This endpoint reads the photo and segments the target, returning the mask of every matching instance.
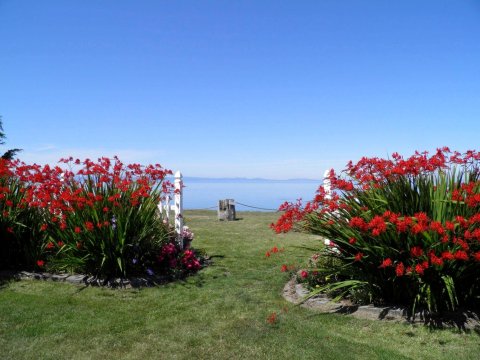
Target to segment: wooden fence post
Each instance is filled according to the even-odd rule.
[[[183,177],[180,171],[175,172],[174,189],[175,189],[174,194],[174,200],[175,222],[175,230],[178,244],[182,250],[183,248],[183,239],[181,234],[183,229],[183,195],[182,197],[183,191]]]
[[[236,220],[235,201],[234,199],[226,199],[224,200],[219,200],[218,207],[218,220],[225,220],[229,221]]]

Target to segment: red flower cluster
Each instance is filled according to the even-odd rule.
[[[116,224],[115,220],[119,215],[127,217],[131,208],[140,209],[149,200],[160,201],[160,197],[173,192],[173,185],[165,178],[173,173],[163,168],[159,164],[144,166],[137,164],[124,165],[116,156],[113,160],[104,157],[95,162],[88,159],[82,161],[71,158],[60,160],[60,166],[53,166],[28,165],[18,160],[12,161],[0,160],[0,208],[5,216],[17,209],[36,209],[43,219],[42,223],[37,224],[37,229],[45,233],[45,238],[59,239],[54,242],[47,242],[43,249],[53,257],[52,250],[67,246],[69,250],[87,251],[85,245],[94,243],[93,239],[114,244]],[[17,202],[10,201],[11,189],[3,185],[13,182],[9,179],[14,179],[19,185],[18,193],[22,193]],[[188,269],[197,267],[196,263],[186,255],[185,265]],[[14,233],[15,229],[9,226],[6,231]],[[46,264],[46,260],[38,260],[43,265],[36,265],[40,267]],[[121,223],[125,226],[125,220]]]
[[[277,314],[276,312],[272,312],[267,318],[266,321],[268,324],[272,324],[276,323],[277,319]]]
[[[20,207],[36,207],[45,209],[57,219],[53,222],[58,222],[60,226],[65,223],[68,216],[86,207],[93,208],[100,205],[101,211],[108,214],[110,209],[117,206],[121,206],[120,200],[128,200],[132,206],[140,205],[142,199],[150,196],[157,183],[161,183],[163,193],[168,193],[172,191],[172,183],[164,181],[166,176],[173,172],[163,169],[159,164],[143,167],[138,164],[125,165],[115,156],[113,164],[109,158],[101,158],[96,163],[88,159],[84,161],[70,159],[61,159],[60,162],[66,164],[69,170],[57,166],[53,168],[49,166],[28,165],[18,160],[11,162],[3,162],[0,171],[17,177],[25,186],[24,195]],[[102,190],[107,186],[117,190],[116,194],[105,199]],[[93,223],[86,223],[85,226],[89,231],[93,230]],[[71,170],[76,166],[81,166],[75,173]],[[103,221],[100,226],[108,226]],[[46,226],[42,224],[42,229],[47,230]]]
[[[275,246],[273,247],[265,253],[265,257],[267,258],[271,256],[271,254],[276,254],[282,252],[284,252],[284,248],[279,249],[277,246]]]
[[[338,176],[332,169],[327,178],[331,191],[327,191],[326,186],[320,186],[313,200],[303,205],[301,201],[283,204],[279,209],[285,212],[272,227],[277,233],[289,231],[297,224],[301,224],[303,228],[309,229],[310,219],[319,219],[323,227],[335,229],[339,227],[348,228],[344,233],[349,236],[344,240],[332,238],[340,252],[356,263],[368,262],[376,258],[378,262],[376,266],[387,271],[394,270],[395,276],[414,275],[423,276],[430,268],[439,269],[453,262],[467,262],[480,263],[480,176],[480,153],[472,150],[461,154],[445,147],[438,149],[432,156],[427,152],[417,152],[409,158],[404,158],[395,152],[390,159],[370,158],[365,157],[356,163],[349,162],[344,172],[346,179]],[[446,202],[466,208],[466,212],[454,214],[441,221],[429,213],[422,211],[412,213],[395,211],[388,209],[378,213],[376,207],[381,207],[381,203],[367,205],[348,201],[356,198],[363,191],[381,191],[393,183],[398,182],[413,187],[420,186],[415,182],[419,179],[437,179],[442,176],[453,176],[455,167],[461,169],[464,174],[473,174],[450,183],[447,188],[437,187],[438,180],[433,180],[432,196],[438,194],[438,202],[433,206],[444,206]],[[405,245],[397,254],[389,253],[387,257],[375,257],[361,247],[371,243],[381,247],[382,242],[386,245],[393,241],[403,241]],[[419,188],[415,191],[421,196],[420,191],[431,191]]]

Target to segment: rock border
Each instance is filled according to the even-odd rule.
[[[43,272],[16,271],[8,270],[0,270],[0,280],[38,280],[71,283],[69,284],[100,287],[115,289],[126,289],[152,287],[165,284],[184,279],[199,272],[213,263],[211,257],[207,256],[201,256],[201,267],[197,272],[191,273],[184,273],[180,276],[168,275],[149,275],[142,277],[114,278],[100,278],[96,276],[91,276],[83,274],[69,274],[67,273],[59,274]]]
[[[309,292],[302,284],[297,282],[296,275],[284,285],[282,296],[288,301],[292,303],[317,312],[326,313],[346,314],[360,319],[393,321],[411,324],[423,324],[437,328],[455,328],[466,331],[480,331],[480,319],[479,314],[469,311],[462,311],[444,314],[442,317],[435,316],[431,316],[424,312],[419,312],[412,318],[407,308],[391,306],[382,307],[371,305],[353,305],[346,301],[334,302],[324,294],[320,294],[307,299]]]
[[[76,285],[92,286],[112,288],[122,288],[129,289],[134,288],[151,287],[167,283],[175,279],[168,276],[158,276],[138,277],[122,278],[106,279],[93,276],[78,274],[55,274],[42,272],[14,271],[0,271],[0,279],[27,280],[38,280],[60,282],[64,282]]]

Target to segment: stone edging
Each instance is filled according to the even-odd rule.
[[[17,272],[11,271],[0,271],[0,278],[7,279],[24,280],[29,279],[44,280],[49,281],[64,282],[76,285],[94,286],[114,288],[130,288],[149,287],[166,283],[172,280],[170,277],[164,276],[152,276],[140,278],[135,277],[124,279],[120,278],[112,279],[101,279],[97,277],[78,274],[58,274],[44,273],[21,271]]]
[[[437,327],[453,327],[465,330],[480,330],[480,320],[477,314],[466,312],[448,314],[442,318],[434,318],[426,316],[422,313],[416,314],[415,319],[411,319],[406,308],[394,307],[379,307],[371,305],[358,306],[356,305],[351,305],[346,302],[334,302],[325,295],[321,294],[304,301],[309,292],[302,284],[297,283],[295,275],[284,287],[282,295],[287,301],[303,307],[324,313],[330,313],[347,314],[361,319],[380,320],[388,320],[409,323],[420,323],[430,325]]]

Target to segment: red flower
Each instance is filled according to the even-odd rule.
[[[270,257],[271,255],[269,251],[268,250],[265,254],[265,257]]]
[[[468,255],[465,251],[461,250],[459,250],[455,252],[454,257],[455,259],[460,260],[467,261],[468,259]]]
[[[404,217],[403,219],[397,220],[397,222],[395,224],[397,228],[397,232],[401,233],[405,233],[408,229],[408,228],[412,223],[412,218],[410,217]]]
[[[355,244],[357,240],[353,237],[349,239],[349,244],[353,245],[354,244]]]
[[[278,246],[275,246],[270,250],[274,253],[278,253],[279,251],[280,250],[276,247]]]
[[[47,224],[42,224],[40,228],[41,231],[43,231],[47,230],[48,226]]]
[[[281,267],[281,272],[286,272],[288,269],[287,265],[283,264]]]
[[[37,261],[36,263],[38,267],[43,267],[45,263],[43,260],[37,260]]]
[[[308,272],[304,270],[302,270],[301,273],[301,277],[304,279],[308,277]]]
[[[403,263],[401,262],[400,261],[397,265],[395,270],[397,277],[399,277],[403,276],[405,272],[405,268]]]
[[[54,244],[52,242],[48,242],[50,243],[47,243],[46,247],[44,248],[49,249],[50,249],[54,248]]]
[[[410,254],[411,252],[412,257],[419,257],[423,255],[423,251],[419,246],[415,246],[410,249]]]
[[[473,253],[473,255],[472,255],[475,261],[480,262],[480,251],[476,251],[478,252]]]
[[[418,222],[424,223],[428,221],[428,217],[426,213],[422,212],[418,212],[420,213],[416,213],[415,216]]]
[[[446,220],[445,228],[446,226],[447,230],[452,231],[456,230],[455,229],[455,224],[453,222],[447,221]]]
[[[6,228],[7,232],[8,232],[12,234],[14,233],[14,231],[12,227],[8,227]]]
[[[81,233],[81,228],[77,226],[74,228],[74,232],[78,234],[79,233]]]
[[[383,217],[376,215],[368,224],[368,228],[371,229],[372,233],[373,236],[377,236],[386,231],[387,227],[385,221]]]
[[[59,245],[57,246],[61,248],[64,244],[63,241],[58,241],[57,245]]]
[[[92,231],[94,228],[94,224],[92,222],[88,221],[86,222],[85,223],[85,227],[86,227],[88,231]]]
[[[368,225],[366,223],[362,218],[358,217],[352,217],[349,221],[349,226],[353,228],[357,228],[361,230],[363,230],[367,229]]]
[[[274,324],[275,323],[277,319],[277,315],[276,312],[271,313],[269,316],[268,316],[266,321],[270,324]]]
[[[448,251],[443,251],[445,252],[442,252],[441,258],[445,260],[453,260],[455,258],[453,254],[452,253]]]
[[[440,257],[438,257],[436,256],[434,251],[430,251],[429,253],[430,261],[432,265],[441,266],[443,266],[443,259]]]
[[[362,257],[363,259],[364,254],[362,252],[358,252],[355,256],[354,260],[357,261],[361,261]]]
[[[460,216],[456,216],[455,218],[456,222],[460,224],[464,228],[468,226],[468,224],[465,219],[464,217]]]
[[[424,269],[422,265],[421,264],[417,264],[415,267],[415,272],[420,275],[423,275],[424,273]]]
[[[389,258],[385,259],[384,259],[382,263],[379,267],[382,268],[384,268],[392,266],[392,260]]]
[[[443,235],[445,232],[445,230],[440,222],[436,221],[432,221],[430,224],[430,228],[431,230],[436,232],[440,235]]]
[[[417,223],[419,224],[415,224],[411,229],[412,234],[418,234],[427,230],[427,226],[426,223]]]

